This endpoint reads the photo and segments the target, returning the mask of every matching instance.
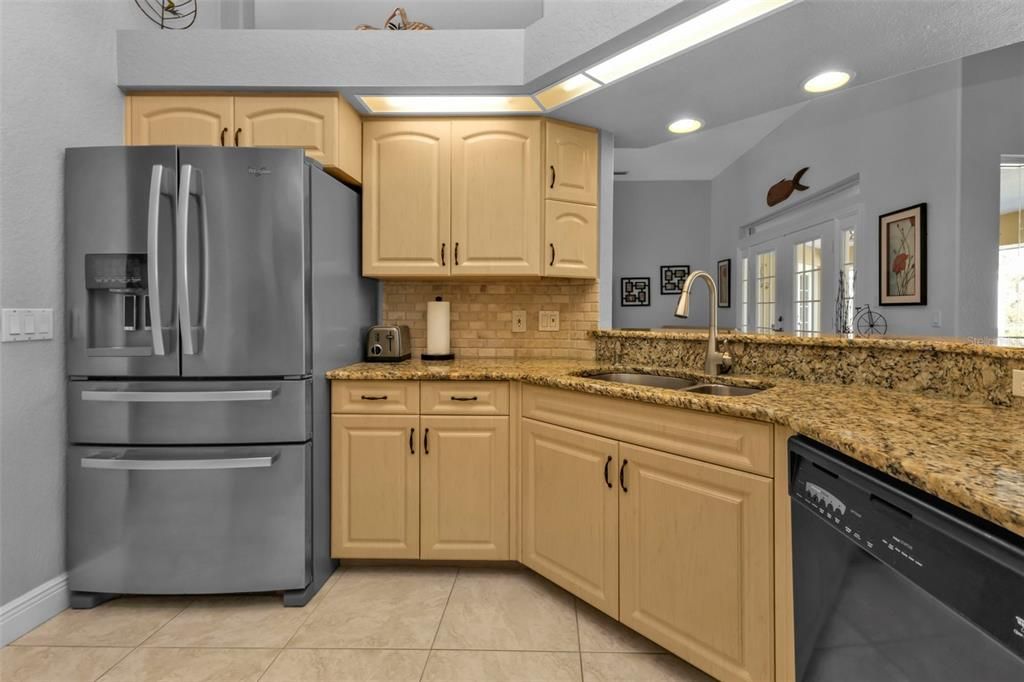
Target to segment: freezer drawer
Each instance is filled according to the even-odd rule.
[[[68,454],[67,551],[69,589],[75,591],[126,594],[193,594],[302,589],[310,580],[311,536],[309,494],[310,487],[311,445],[301,445],[210,448],[159,448],[71,447]]]
[[[239,381],[68,381],[68,409],[69,441],[73,443],[94,443],[127,445],[232,444],[307,441],[311,436],[312,379],[301,380]]]

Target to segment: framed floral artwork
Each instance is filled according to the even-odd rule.
[[[880,263],[879,302],[880,306],[895,305],[925,305],[927,292],[926,277],[926,204],[922,203],[879,216],[879,249]]]

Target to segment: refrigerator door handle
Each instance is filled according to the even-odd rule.
[[[178,199],[177,223],[178,278],[181,290],[179,298],[179,316],[182,334],[182,353],[195,356],[200,350],[201,332],[204,326],[205,307],[201,301],[206,285],[206,261],[208,246],[205,242],[208,237],[207,215],[204,201],[202,172],[191,164],[182,164]],[[200,235],[204,242],[199,254],[201,264],[200,281],[200,319],[197,327],[192,325],[192,289],[189,276],[189,206],[192,195],[198,199]],[[193,188],[193,175],[197,176]]]
[[[255,456],[243,456],[208,459],[161,459],[144,457],[134,458],[108,453],[97,453],[97,455],[82,458],[81,467],[87,469],[134,471],[146,470],[151,471],[195,471],[204,470],[271,468],[279,457],[279,453]]]
[[[267,401],[272,400],[278,389],[260,389],[253,390],[199,391],[125,391],[103,390],[85,390],[81,392],[81,400],[89,402],[152,402],[175,403],[210,402],[236,402]]]
[[[152,168],[149,198],[147,233],[147,274],[149,291],[148,304],[151,323],[153,354],[161,356],[166,354],[161,303],[159,257],[159,209],[161,196],[170,194],[166,187],[164,165],[154,164]]]

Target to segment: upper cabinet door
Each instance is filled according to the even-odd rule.
[[[505,275],[540,275],[541,215],[541,193],[537,191],[541,165],[541,121],[524,119],[456,119],[452,125],[452,276]]]
[[[338,146],[338,98],[333,96],[260,96],[235,97],[235,127],[231,135],[238,146],[255,147],[298,147],[304,149],[307,156],[325,165],[336,165]]]
[[[772,488],[770,479],[622,443],[619,452],[624,471],[619,493],[620,621],[721,680],[754,681],[772,679]]]
[[[451,242],[451,122],[447,120],[422,120],[368,120],[364,125],[363,166],[364,185],[363,198],[363,275],[381,277],[448,276],[453,257]]]
[[[578,203],[596,205],[598,200],[598,134],[596,130],[549,120],[545,125],[546,170],[545,185],[546,198]]]
[[[546,249],[543,274],[550,277],[588,278],[592,279],[597,277],[598,267],[598,211],[596,206],[549,200],[545,202],[545,214],[544,241]]]
[[[234,98],[227,96],[136,95],[126,98],[127,116],[129,128],[126,132],[127,143],[131,145],[218,145],[232,145],[233,108]]]

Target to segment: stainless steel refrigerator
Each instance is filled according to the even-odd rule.
[[[65,156],[65,240],[67,331],[67,560],[73,607],[89,608],[117,594],[185,594],[282,591],[285,605],[302,605],[315,594],[333,569],[329,546],[330,503],[329,392],[324,370],[359,359],[364,329],[376,320],[375,284],[360,277],[359,196],[294,149],[191,147],[67,148]]]

